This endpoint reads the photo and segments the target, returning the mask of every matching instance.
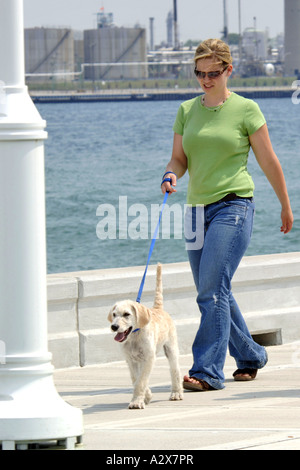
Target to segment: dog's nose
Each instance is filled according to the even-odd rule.
[[[111,328],[114,332],[118,330],[119,326],[116,325],[112,325]]]

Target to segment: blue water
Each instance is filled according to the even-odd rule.
[[[152,233],[150,219],[147,239],[124,238],[124,227],[132,226],[136,234],[140,232],[145,238],[145,226],[138,226],[139,206],[150,213],[151,205],[163,203],[160,188],[161,176],[172,152],[173,134],[172,127],[180,102],[166,102],[134,103],[93,103],[39,104],[38,108],[43,118],[47,120],[48,139],[45,144],[48,272],[51,273],[140,265],[145,266]],[[273,146],[283,167],[296,220],[293,231],[287,235],[280,234],[280,205],[271,187],[258,165],[252,152],[249,159],[249,170],[255,182],[256,215],[252,240],[247,255],[300,251],[300,216],[299,193],[300,159],[299,140],[300,118],[300,105],[293,105],[290,99],[262,99],[257,101],[266,117]],[[171,232],[171,239],[163,239],[161,234],[156,244],[151,263],[163,263],[187,261],[183,238],[175,239]],[[97,226],[104,216],[97,215],[97,207],[109,203],[109,208],[115,210],[117,232],[115,239],[100,240],[96,234]],[[188,177],[184,176],[177,186],[178,192],[169,198],[169,205],[178,203],[183,207],[185,202]],[[119,223],[119,196],[127,196],[127,221]]]

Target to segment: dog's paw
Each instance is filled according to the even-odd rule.
[[[183,393],[181,392],[172,392],[169,399],[171,401],[178,401],[183,400]]]
[[[145,404],[144,400],[135,400],[131,402],[128,407],[130,409],[143,409],[145,408]]]
[[[144,400],[146,405],[149,404],[152,398],[152,394],[150,389],[148,388],[146,391],[145,395],[145,399]]]

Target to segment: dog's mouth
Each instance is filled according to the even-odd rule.
[[[121,343],[125,341],[128,337],[132,330],[132,327],[129,328],[129,329],[123,332],[118,333],[114,338],[114,340]]]

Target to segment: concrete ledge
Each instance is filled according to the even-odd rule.
[[[80,361],[79,358],[78,320],[78,280],[71,274],[61,278],[60,275],[52,276],[48,276],[47,284],[48,298],[48,334],[49,348],[53,357],[53,363],[56,367],[63,368],[61,367],[79,366]]]
[[[116,301],[126,298],[135,300],[144,270],[143,266],[52,275],[48,275],[48,315],[49,349],[53,355],[53,364],[57,368],[108,362],[122,359],[118,345],[113,341],[107,320],[108,311]],[[300,340],[300,253],[281,254],[247,257],[243,259],[234,277],[232,286],[235,297],[241,308],[252,334],[265,332],[280,331],[284,343]],[[195,300],[196,294],[192,276],[188,262],[163,265],[164,307],[172,316],[177,326],[180,350],[181,354],[190,353],[193,340],[200,322],[200,317]],[[142,298],[144,304],[152,306],[154,295],[156,267],[150,265]]]

